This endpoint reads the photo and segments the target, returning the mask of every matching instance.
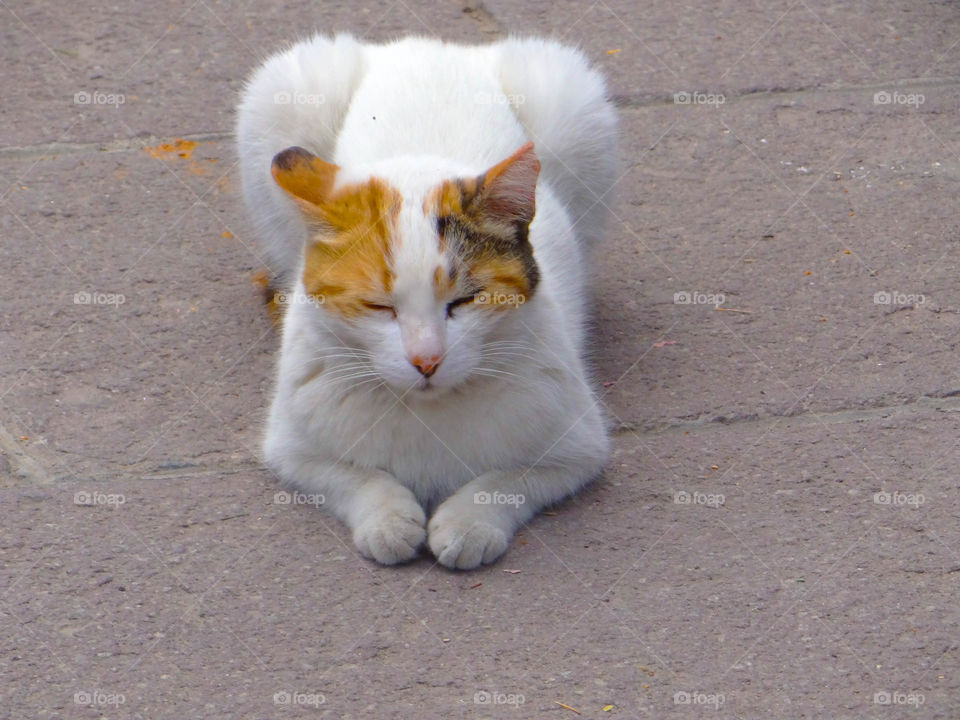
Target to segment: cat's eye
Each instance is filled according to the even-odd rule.
[[[453,310],[462,305],[473,302],[476,296],[473,294],[461,297],[454,300],[447,305],[446,311],[448,317],[452,317]]]
[[[383,312],[391,312],[394,318],[397,315],[396,310],[393,306],[380,304],[364,301],[363,303],[366,308],[371,310]]]

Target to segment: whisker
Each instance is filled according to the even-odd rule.
[[[555,388],[559,386],[558,382],[550,378],[532,378],[492,367],[480,366],[472,370],[471,374],[494,378],[501,380],[504,382],[517,383],[525,385],[542,386]]]
[[[503,342],[486,343],[481,345],[481,351],[506,349],[521,350],[535,350],[536,348],[531,344],[523,342],[513,342],[505,341]]]
[[[386,385],[386,382],[381,379],[379,383],[368,388],[363,394],[366,395],[375,390]],[[371,381],[366,381],[369,382]]]
[[[525,360],[536,360],[538,356],[517,352],[512,352],[502,351],[500,352],[482,353],[482,358],[497,358],[504,357],[517,358]]]
[[[372,366],[370,362],[366,360],[359,360],[356,362],[351,363],[347,362],[335,363],[332,364],[323,362],[323,359],[312,359],[304,361],[294,370],[298,371],[315,364],[328,365],[330,371],[347,367],[370,367]]]
[[[369,371],[365,371],[363,372],[356,372],[352,374],[347,374],[335,376],[319,376],[322,378],[329,380],[330,383],[338,383],[360,378],[373,377],[380,377],[377,374]]]

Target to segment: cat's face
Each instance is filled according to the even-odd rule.
[[[272,172],[278,184],[300,205],[312,235],[305,251],[304,289],[317,301],[310,311],[341,340],[344,354],[355,348],[357,374],[370,370],[398,393],[410,392],[427,397],[455,388],[475,376],[508,373],[509,360],[523,350],[515,337],[525,304],[531,300],[539,278],[527,232],[535,211],[535,188],[540,165],[530,143],[479,177],[440,179],[419,190],[414,183],[405,195],[396,185],[374,175],[357,182],[337,183],[340,169],[299,148],[286,149],[274,158]]]

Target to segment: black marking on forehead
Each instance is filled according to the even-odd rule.
[[[461,203],[465,205],[472,201],[476,194],[476,186],[482,184],[482,179],[477,183],[471,183],[472,187],[468,185],[466,179],[458,176],[455,181],[461,198]]]
[[[437,230],[453,260],[451,274],[456,277],[460,269],[465,270],[464,275],[469,277],[469,268],[474,261],[496,255],[505,259],[519,259],[523,266],[525,276],[531,293],[539,282],[539,269],[534,257],[533,248],[529,240],[529,225],[521,221],[511,223],[511,228],[506,235],[484,232],[478,228],[466,217],[457,215],[437,216]]]

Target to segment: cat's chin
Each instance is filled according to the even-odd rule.
[[[420,383],[413,388],[409,393],[411,397],[431,400],[446,395],[452,388],[426,383]]]
[[[429,401],[447,396],[451,392],[456,390],[459,386],[455,385],[439,385],[426,379],[422,379],[411,387],[409,386],[392,388],[396,394],[402,394],[411,399]]]

